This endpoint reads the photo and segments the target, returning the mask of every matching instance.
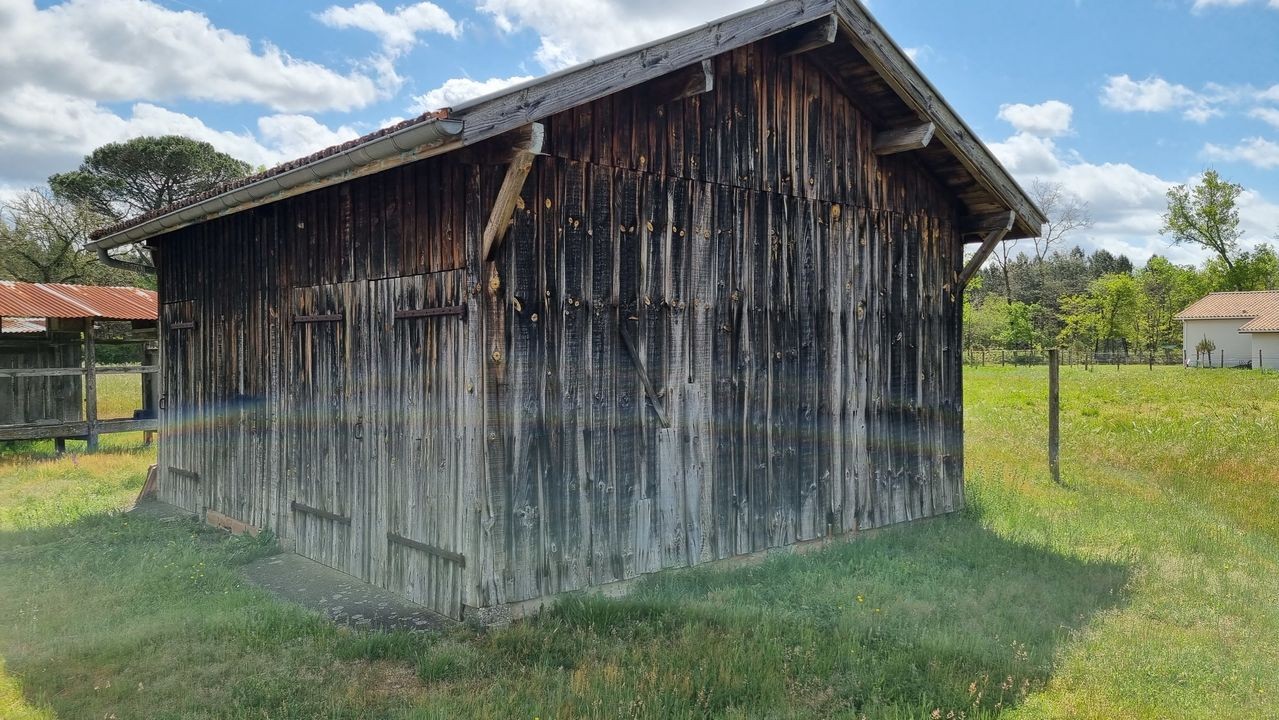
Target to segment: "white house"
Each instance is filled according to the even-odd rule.
[[[1249,292],[1214,292],[1194,303],[1175,317],[1183,322],[1183,347],[1187,363],[1195,365],[1236,367],[1251,363],[1252,367],[1279,369],[1279,291],[1253,291]],[[1196,350],[1206,337],[1215,347],[1210,358]]]

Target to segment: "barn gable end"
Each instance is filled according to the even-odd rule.
[[[300,552],[452,616],[634,577],[949,512],[963,507],[959,278],[970,218],[1003,209],[947,147],[877,155],[885,127],[906,127],[910,109],[871,86],[866,59],[835,42],[869,41],[843,18],[794,0],[759,9],[777,27],[710,57],[692,58],[689,84],[654,78],[545,114],[522,108],[544,131],[543,142],[489,258],[483,252],[484,229],[508,169],[510,134],[491,133],[465,148],[399,165],[182,227],[150,240],[158,262],[167,405],[160,457],[162,498],[198,513],[213,511],[277,533]],[[697,69],[704,60],[712,88],[698,87]],[[789,25],[772,17],[790,6],[799,10]]]

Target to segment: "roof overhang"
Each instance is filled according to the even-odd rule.
[[[1017,217],[1007,239],[1037,237],[1046,217],[858,0],[776,0],[645,45],[609,55],[458,105],[444,118],[427,119],[394,132],[351,143],[349,148],[283,172],[269,171],[257,180],[185,205],[176,206],[155,216],[107,229],[89,247],[102,250],[143,241],[187,226],[435,155],[473,145],[607,95],[636,86],[723,53],[816,21],[837,20],[837,41],[814,53],[837,59],[853,55],[873,69],[877,81],[892,91],[883,93],[890,106],[880,106],[869,114],[872,120],[890,121],[895,126],[932,124],[932,145],[919,153],[925,166],[935,164],[943,182],[960,198],[973,218],[1013,211]]]

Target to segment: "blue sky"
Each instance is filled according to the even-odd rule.
[[[50,173],[74,167],[82,155],[103,142],[162,132],[188,133],[258,165],[272,165],[442,104],[703,22],[753,4],[739,0],[611,0],[345,1],[317,3],[228,0],[0,0],[0,199],[39,183]],[[1089,203],[1096,224],[1069,239],[1090,249],[1103,246],[1141,261],[1156,252],[1190,264],[1202,257],[1188,248],[1172,248],[1157,234],[1164,193],[1170,185],[1190,181],[1209,165],[1247,188],[1241,209],[1248,240],[1256,243],[1279,235],[1279,0],[974,0],[940,3],[935,0],[871,0],[870,10],[1013,173],[1027,185],[1035,178],[1056,182]]]

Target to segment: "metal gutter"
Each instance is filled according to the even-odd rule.
[[[230,190],[100,238],[87,245],[107,264],[122,262],[105,256],[108,249],[137,242],[187,226],[400,165],[442,152],[460,139],[464,124],[461,120],[437,118],[408,127],[303,165]]]

